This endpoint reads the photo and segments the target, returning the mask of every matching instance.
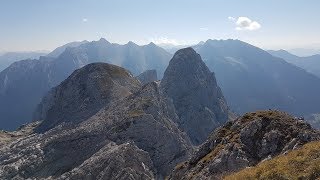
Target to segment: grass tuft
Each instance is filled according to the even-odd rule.
[[[316,141],[318,142],[313,142],[306,144],[301,148],[297,150],[292,151],[285,155],[281,155],[270,160],[262,162],[254,167],[248,168],[230,175],[223,178],[227,180],[258,179],[264,180],[265,179],[277,179],[281,180],[294,179],[316,179],[320,178],[320,142]]]

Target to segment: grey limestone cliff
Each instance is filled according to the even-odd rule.
[[[191,48],[185,48],[176,52],[164,74],[160,87],[164,95],[171,99],[178,115],[180,119],[178,123],[181,129],[183,129],[188,135],[194,144],[199,144],[203,142],[212,130],[220,126],[228,120],[228,109],[227,104],[219,87],[217,84],[214,74],[210,72],[210,71],[202,60],[199,54],[198,54]]]

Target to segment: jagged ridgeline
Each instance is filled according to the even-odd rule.
[[[120,66],[129,70],[132,74],[136,76],[147,70],[156,69],[158,77],[162,78],[165,69],[172,55],[161,48],[152,43],[143,46],[139,46],[131,42],[125,45],[113,44],[104,39],[97,41],[89,42],[87,41],[70,43],[58,48],[47,56],[34,60],[25,60],[13,63],[12,65],[0,73],[0,128],[7,130],[14,130],[23,124],[31,121],[34,110],[40,102],[43,96],[47,94],[50,89],[58,85],[69,76],[74,71],[88,64],[98,62],[104,62]]]
[[[201,56],[203,60],[212,72],[214,72],[218,83],[231,109],[237,113],[242,114],[263,109],[277,109],[298,116],[303,116],[320,112],[320,79],[314,75],[307,72],[305,70],[272,55],[262,49],[238,40],[208,40],[204,43],[199,44],[193,47]]]
[[[127,70],[121,67],[105,63],[95,63],[89,64],[75,71],[65,80],[49,92],[42,100],[34,114],[34,122],[24,126],[13,132],[0,131],[0,179],[124,179],[215,179],[239,177],[250,177],[250,173],[240,171],[246,167],[255,166],[261,162],[296,149],[309,142],[319,140],[320,133],[305,122],[280,111],[260,111],[246,114],[234,120],[229,117],[230,113],[226,102],[213,74],[208,68],[197,53],[191,47],[177,51],[171,60],[161,81],[152,81],[157,79],[155,71],[148,71],[142,74],[137,78]],[[240,170],[239,174],[231,174]],[[315,177],[309,174],[305,177]],[[302,167],[314,168],[306,165]],[[316,149],[313,153],[318,154]]]
[[[143,86],[129,71],[117,66],[104,63],[96,63],[87,65],[71,74],[68,78],[59,85],[51,90],[43,99],[35,112],[34,120],[41,120],[39,124],[35,122],[16,132],[2,145],[0,158],[4,161],[0,162],[0,178],[24,178],[83,179],[89,178],[98,179],[162,179],[169,174],[178,163],[187,160],[193,152],[194,147],[191,142],[199,145],[209,133],[227,120],[228,110],[222,94],[216,83],[214,76],[203,63],[199,55],[191,48],[179,50],[172,59],[161,83],[151,82]],[[195,115],[199,115],[200,119],[192,119],[189,114],[185,117],[181,115],[191,110]],[[184,103],[187,107],[182,107],[179,94],[185,95]],[[181,75],[178,79],[173,71]],[[189,75],[183,71],[184,67],[188,71]],[[4,133],[5,138],[11,135]],[[154,74],[154,70],[146,74]],[[197,98],[196,104],[191,102]],[[177,88],[176,92],[171,90]],[[195,123],[200,125],[194,127]]]
[[[319,126],[319,120],[313,116],[319,114],[320,100],[320,78],[310,73],[317,71],[317,56],[304,59],[290,56],[278,55],[273,56],[269,53],[259,48],[238,40],[209,40],[198,44],[193,47],[208,67],[210,71],[215,73],[215,78],[231,110],[239,114],[264,109],[277,109],[298,116],[303,116],[309,119],[314,126]],[[70,43],[58,48],[48,55],[35,60],[25,60],[14,63],[0,73],[0,128],[7,130],[13,130],[25,123],[31,122],[33,113],[37,106],[50,89],[58,85],[76,70],[90,63],[103,62],[120,66],[128,70],[144,84],[155,80],[161,80],[172,56],[173,55],[152,43],[141,46],[137,45],[132,42],[122,45],[111,43],[104,39],[98,41]],[[212,105],[207,104],[208,110],[199,109],[208,115],[213,113],[208,111]],[[284,57],[286,61],[275,56]],[[191,74],[185,76],[191,78]],[[304,67],[305,70],[296,66]],[[299,64],[294,63],[298,60]]]
[[[154,82],[143,86],[124,68],[104,63],[94,63],[77,70],[69,77],[47,95],[39,106],[35,117],[42,122],[35,129],[36,133],[25,137],[21,140],[11,142],[12,146],[2,146],[0,156],[0,179],[20,178],[25,179],[29,178],[78,179],[145,179],[162,178],[168,175],[175,165],[189,157],[193,149],[188,137],[178,127],[175,123],[178,117],[172,110],[171,106],[160,93],[158,84]]]

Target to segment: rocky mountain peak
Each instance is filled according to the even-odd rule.
[[[121,99],[136,91],[140,86],[140,82],[133,77],[128,71],[120,67],[104,63],[92,63],[74,72],[64,81],[58,86],[51,90],[51,91],[42,101],[38,107],[34,117],[35,120],[44,120],[38,128],[38,131],[42,132],[62,123],[78,123],[93,115],[105,105],[112,101]]]
[[[157,46],[154,42],[150,42],[147,46],[156,47]]]
[[[130,41],[126,44],[124,45],[126,46],[131,47],[135,47],[139,46],[132,41]]]
[[[181,49],[179,50],[175,53],[173,58],[171,59],[170,64],[181,63],[181,62],[186,63],[193,63],[200,62],[202,61],[200,55],[196,53],[196,52],[193,48],[189,47],[187,48]]]
[[[104,38],[100,38],[98,42],[108,44],[109,44],[111,43]]]
[[[164,179],[172,170],[176,164],[189,158],[193,151],[193,147],[187,135],[180,130],[176,123],[178,118],[170,101],[166,100],[161,93],[158,82],[151,82],[141,87],[139,81],[132,77],[130,73],[122,68],[113,65],[101,63],[95,63],[86,66],[76,71],[67,79],[49,93],[39,107],[39,117],[43,117],[44,121],[35,130],[42,133],[34,133],[34,126],[26,133],[22,135],[23,141],[7,133],[0,133],[0,138],[9,138],[4,144],[0,145],[0,171],[0,179],[51,179],[108,179]]]
[[[161,82],[161,89],[165,96],[172,100],[178,115],[180,119],[179,124],[182,129],[186,132],[194,144],[198,144],[202,143],[210,132],[225,122],[228,118],[228,108],[221,91],[217,84],[216,80],[213,73],[211,73],[199,55],[191,48],[187,48],[177,51],[171,60],[167,69]]]

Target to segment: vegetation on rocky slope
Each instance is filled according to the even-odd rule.
[[[0,130],[0,148],[1,148],[6,145],[12,142],[21,138],[23,138],[33,133],[34,132],[34,128],[40,123],[38,121],[25,125],[23,125],[15,131],[6,131]]]
[[[315,141],[317,142],[312,142],[305,144],[302,148],[292,151],[287,154],[276,157],[270,160],[262,162],[256,166],[251,168],[247,168],[241,171],[231,175],[225,177],[224,179],[229,180],[240,180],[245,179],[249,180],[258,179],[316,179],[320,178],[320,141]]]
[[[168,178],[171,179],[204,179],[221,178],[225,175],[242,170],[248,167],[252,167],[267,159],[277,157],[278,155],[285,154],[291,150],[296,149],[309,142],[319,140],[320,136],[319,131],[315,130],[307,123],[284,112],[270,110],[268,111],[259,111],[246,114],[234,121],[230,121],[220,128],[214,131],[208,138],[205,143],[200,146],[198,151],[193,155],[189,161],[179,164]],[[272,179],[271,175],[268,179]]]

